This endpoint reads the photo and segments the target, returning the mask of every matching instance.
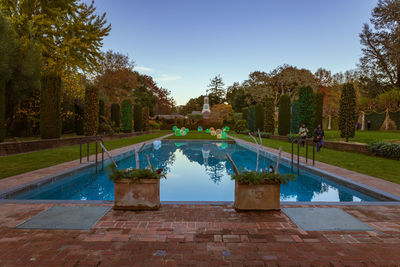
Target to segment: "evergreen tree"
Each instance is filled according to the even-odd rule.
[[[313,91],[311,87],[307,86],[308,87],[304,87],[300,88],[299,95],[299,118],[300,124],[304,124],[307,126],[305,127],[309,129],[309,136],[311,136],[313,132],[312,129],[314,122],[314,95]]]
[[[248,109],[248,113],[247,126],[250,131],[254,132],[256,130],[255,127],[255,106],[250,106]]]
[[[291,133],[296,134],[299,132],[300,125],[299,110],[299,101],[293,101],[291,107]]]
[[[264,107],[261,103],[259,104],[257,104],[255,108],[255,130],[258,131],[258,129],[261,131],[265,130],[264,129],[264,125],[265,117],[264,119],[265,114]]]
[[[131,100],[127,99],[125,100],[123,100],[121,105],[122,113],[122,124],[121,129],[124,133],[128,133],[132,132],[132,104]]]
[[[40,128],[41,138],[44,139],[59,138],[61,135],[62,120],[60,115],[61,111],[61,77],[53,72],[43,74],[41,84],[40,107]],[[89,86],[87,89],[85,96],[85,115],[86,115],[87,106],[86,102],[90,100],[86,98],[87,93],[88,97],[92,97],[91,93],[93,88]],[[96,115],[98,111],[97,106],[98,100],[96,98]],[[85,130],[85,135],[92,132],[91,131],[87,132]]]
[[[223,103],[225,99],[225,93],[224,84],[220,75],[216,76],[210,80],[210,84],[208,86],[207,92],[209,96],[210,104],[212,106],[214,105]]]
[[[142,108],[143,122],[143,129],[144,131],[148,131],[150,129],[149,122],[149,109],[148,107],[144,107]]]
[[[280,98],[279,107],[278,128],[278,131],[279,135],[285,136],[290,133],[290,129],[291,113],[290,115],[291,109],[291,102],[290,96],[286,95],[282,95]]]
[[[111,106],[111,122],[113,127],[118,128],[120,127],[120,108],[119,104],[115,103],[114,102]]]
[[[83,135],[84,133],[84,109],[83,105],[80,100],[76,99],[74,104],[75,126],[75,133],[78,135]]]
[[[91,136],[96,135],[98,130],[99,116],[99,105],[98,107],[99,99],[99,91],[97,87],[93,85],[88,85],[85,92],[85,97],[84,120],[84,134],[87,136]]]
[[[339,117],[339,127],[340,133],[342,138],[346,138],[347,143],[349,138],[353,138],[355,135],[355,128],[356,106],[356,95],[354,87],[352,83],[347,83],[342,86],[342,91],[340,100]]]
[[[136,104],[134,108],[134,128],[136,132],[143,131],[143,109],[141,105]]]
[[[275,128],[275,113],[274,108],[275,110],[274,100],[271,98],[267,98],[265,102],[265,116],[264,131],[269,133],[274,134]]]
[[[323,103],[324,95],[322,92],[318,92],[313,96],[315,97],[314,102],[315,100],[315,104],[314,109],[315,107],[314,114],[315,112],[314,119],[314,128],[315,128],[319,125],[321,125],[322,128],[323,122]]]

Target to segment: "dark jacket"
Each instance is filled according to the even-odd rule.
[[[314,131],[314,137],[313,141],[316,142],[317,142],[321,139],[323,139],[324,135],[324,130],[322,129],[318,129],[317,127]]]

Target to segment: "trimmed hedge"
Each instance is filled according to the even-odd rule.
[[[314,119],[314,123],[313,127],[314,129],[317,128],[318,125],[322,125],[320,126],[323,127],[323,103],[324,93],[320,92],[318,92],[313,96],[315,97],[314,102],[315,100],[315,104],[314,109],[315,107],[314,114],[315,112]]]
[[[126,99],[124,100],[123,100],[121,105],[122,113],[122,124],[121,128],[122,132],[127,133],[133,132],[132,131],[132,104],[131,100],[127,99]]]
[[[256,132],[259,128],[260,131],[264,131],[264,127],[265,115],[264,106],[261,104],[257,104],[255,108],[255,128]]]
[[[293,133],[294,134],[299,132],[300,126],[299,108],[299,102],[297,101],[293,101],[291,105],[291,123],[290,121],[291,127],[291,133]]]
[[[282,95],[280,98],[279,108],[278,127],[278,131],[279,135],[284,136],[290,133],[290,126],[291,116],[290,112],[291,106],[291,101],[290,96],[286,95]]]
[[[84,134],[87,136],[91,136],[96,135],[97,131],[98,131],[99,121],[99,91],[97,87],[93,85],[90,85],[86,87],[85,97],[84,120]]]
[[[105,117],[105,104],[104,100],[99,100],[99,122],[100,124],[104,122],[103,118],[101,117]]]
[[[118,129],[119,129],[120,125],[121,121],[120,123],[121,118],[120,113],[120,105],[116,103],[113,103],[111,106],[111,121],[113,128]]]
[[[250,108],[246,107],[242,109],[242,115],[243,115],[242,119],[246,121],[246,126],[247,128],[248,113],[249,109]]]
[[[395,112],[397,113],[390,112],[389,114],[390,118],[394,121],[396,125],[398,130],[400,130],[400,112]]]
[[[144,131],[148,131],[150,129],[149,122],[149,114],[150,112],[148,107],[146,106],[142,108],[143,122],[143,129]]]
[[[300,88],[299,95],[299,118],[300,124],[304,123],[309,130],[309,135],[307,136],[311,137],[313,133],[314,117],[314,95],[313,91],[311,87],[307,86],[308,87],[304,87]]]
[[[141,105],[137,104],[134,107],[134,129],[136,132],[144,130],[143,129],[143,109]]]
[[[5,97],[6,99],[5,92],[5,81],[2,81],[0,77],[0,142],[3,142],[5,138],[6,132],[5,120],[6,104]]]
[[[247,127],[250,131],[254,132],[256,130],[255,127],[256,126],[255,123],[255,106],[250,106],[248,109]]]
[[[264,131],[274,133],[275,129],[275,109],[274,100],[271,98],[267,98],[265,102],[265,113],[264,120],[265,118],[264,127]]]
[[[246,131],[246,121],[244,120],[239,120],[237,121],[236,121],[234,130],[235,130],[236,133],[240,133],[244,131],[245,129]]]
[[[386,115],[385,113],[380,114],[376,113],[372,113],[370,114],[366,114],[365,117],[365,128],[367,131],[367,122],[370,121],[371,121],[371,126],[370,130],[380,130],[381,127],[385,119]]]
[[[352,83],[347,83],[342,86],[342,91],[340,100],[339,117],[339,126],[340,134],[342,138],[346,138],[346,143],[349,138],[353,138],[355,136],[355,132],[356,104],[357,106],[356,99],[356,95],[354,87]]]
[[[369,145],[368,148],[374,155],[387,158],[393,159],[400,160],[400,144],[392,144],[384,142],[376,142]]]
[[[289,134],[286,136],[289,142],[294,142],[296,143],[300,141],[301,139],[301,137],[297,134]]]
[[[61,113],[61,76],[54,73],[48,73],[42,76],[41,85],[40,108],[40,128],[41,138],[44,139],[59,138],[61,135],[62,124]]]
[[[240,120],[243,120],[243,113],[234,113],[233,116],[233,121],[236,122]]]
[[[82,103],[77,99],[74,104],[75,125],[75,133],[78,135],[83,135],[84,133],[84,107]]]

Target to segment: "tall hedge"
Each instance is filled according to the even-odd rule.
[[[100,124],[104,122],[104,119],[103,119],[105,116],[105,104],[104,100],[100,99],[99,102],[99,122]]]
[[[247,127],[248,113],[249,108],[247,107],[246,107],[242,109],[242,112],[243,120],[247,121],[246,122],[246,129]]]
[[[97,87],[93,85],[86,86],[85,97],[84,120],[84,134],[87,136],[91,136],[96,135],[98,129],[99,121],[99,91]]]
[[[300,124],[304,123],[309,130],[309,136],[311,136],[313,132],[314,118],[314,95],[313,91],[311,87],[307,86],[308,87],[304,87],[300,88],[299,95],[299,118]]]
[[[148,107],[146,106],[142,108],[143,122],[143,129],[144,131],[148,131],[150,129],[149,122],[150,111]]]
[[[84,133],[84,108],[82,102],[77,99],[76,101],[75,99],[74,107],[75,125],[75,133],[78,135],[83,135]]]
[[[300,125],[299,108],[299,101],[293,101],[291,105],[291,133],[296,134],[299,132]]]
[[[120,105],[116,103],[113,103],[111,106],[111,120],[112,126],[119,128],[120,126]]]
[[[267,98],[265,102],[265,114],[264,131],[273,134],[275,130],[275,109],[274,100],[271,98]]]
[[[127,99],[125,100],[123,100],[121,105],[122,113],[122,123],[121,130],[126,133],[128,133],[132,132],[132,104],[131,100]]]
[[[248,115],[247,122],[247,126],[249,130],[254,132],[256,130],[255,127],[256,126],[255,123],[255,106],[250,106],[248,109]]]
[[[339,112],[339,127],[340,133],[342,138],[346,138],[347,143],[349,138],[353,138],[355,134],[355,128],[356,106],[356,95],[354,87],[352,83],[347,83],[342,86],[342,90],[341,94]]]
[[[141,105],[137,104],[136,104],[134,108],[134,128],[136,132],[144,130],[143,129],[143,114],[142,109],[143,109]]]
[[[319,125],[323,126],[323,105],[324,93],[320,92],[316,92],[314,96],[314,104],[315,102],[314,109],[314,128],[315,128]]]
[[[290,96],[286,95],[282,95],[280,98],[279,108],[278,127],[278,131],[279,135],[285,136],[289,134],[290,132],[291,111],[291,100]]]
[[[42,77],[41,84],[40,111],[40,128],[41,138],[44,139],[59,138],[61,135],[62,122],[61,117],[61,76],[55,73],[45,73]]]
[[[264,131],[264,118],[265,114],[264,105],[260,103],[255,106],[255,128],[256,132],[259,128],[260,132]]]
[[[5,97],[6,99],[5,92],[5,81],[0,79],[0,142],[3,142],[5,138],[6,132],[5,120],[6,104]]]

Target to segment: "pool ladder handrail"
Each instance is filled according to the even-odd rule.
[[[86,144],[87,149],[86,158],[87,158],[86,162],[89,163],[90,152],[89,149],[90,143],[95,143],[95,169],[97,174],[98,172],[98,142],[100,142],[104,144],[104,142],[101,136],[97,136],[97,135],[93,137],[88,139],[84,139],[88,141],[86,142],[80,142],[80,164],[82,164],[82,145]],[[105,149],[101,148],[101,156],[102,170],[104,170],[104,150]]]
[[[293,172],[294,158],[294,143],[297,142],[297,175],[299,175],[300,163],[300,144],[302,141],[301,139],[297,141],[296,140],[292,140],[291,143],[291,172]],[[313,146],[312,161],[313,162],[312,165],[315,166],[315,144],[316,143],[312,142]],[[307,139],[304,141],[306,149],[306,165],[308,162],[308,144]]]

